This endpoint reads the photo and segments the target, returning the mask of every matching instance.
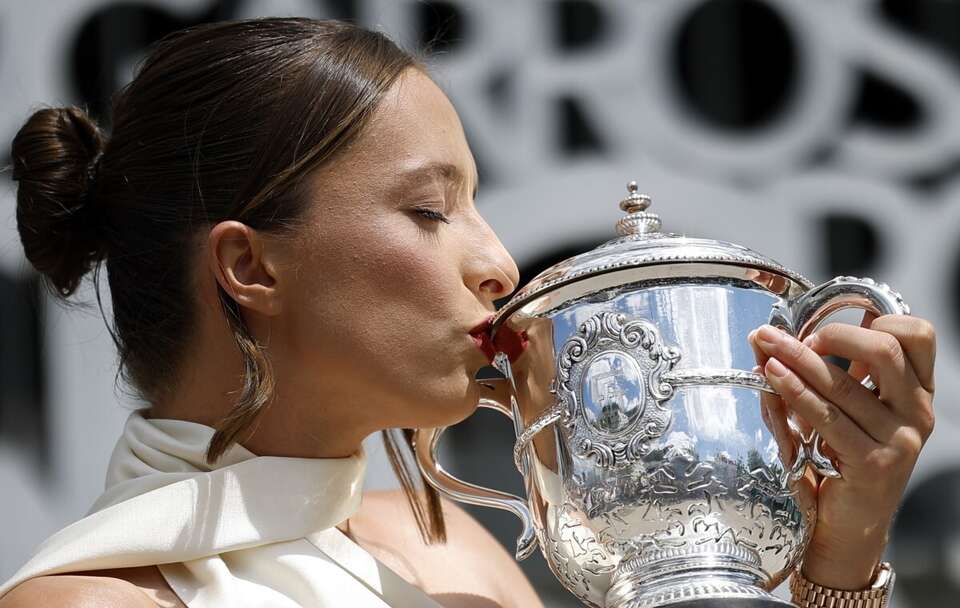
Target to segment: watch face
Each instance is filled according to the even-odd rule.
[[[960,467],[955,467],[929,477],[912,487],[898,513],[893,529],[889,554],[891,562],[896,571],[897,597],[889,604],[894,608],[954,608],[960,600],[960,526],[957,519],[960,514]]]

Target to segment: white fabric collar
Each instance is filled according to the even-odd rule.
[[[214,430],[203,425],[179,420],[146,419],[136,411],[129,418],[108,466],[107,488],[86,517],[50,537],[14,577],[0,587],[0,597],[24,580],[45,574],[156,565],[177,594],[191,608],[222,606],[255,607],[330,606],[437,606],[430,598],[398,577],[334,528],[359,509],[366,461],[362,452],[350,458],[314,459],[256,456],[240,446],[233,446],[215,466],[207,465],[204,454]]]

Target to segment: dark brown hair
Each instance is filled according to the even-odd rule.
[[[42,108],[30,117],[12,142],[13,177],[18,183],[17,223],[27,258],[64,300],[74,292],[87,272],[105,265],[113,304],[112,334],[119,352],[121,376],[147,401],[158,399],[175,388],[190,334],[195,328],[194,266],[196,237],[218,222],[233,218],[261,231],[282,232],[295,230],[306,199],[301,187],[309,173],[332,162],[343,148],[358,137],[383,95],[404,70],[423,66],[382,34],[337,21],[284,18],[215,23],[180,31],[159,41],[132,82],[113,98],[111,136],[107,138],[82,108]],[[219,299],[245,366],[244,385],[230,414],[218,424],[206,455],[213,462],[249,432],[256,418],[274,398],[274,378],[266,350],[251,336],[236,302],[220,288]],[[391,433],[383,432],[387,451],[425,539],[444,540],[445,531],[437,493],[426,483],[422,497]]]

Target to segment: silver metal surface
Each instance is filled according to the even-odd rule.
[[[752,329],[769,320],[771,309],[782,300],[751,283],[723,282],[712,284],[677,280],[640,289],[633,286],[603,303],[580,303],[537,319],[526,319],[525,330],[532,341],[547,339],[555,356],[521,357],[510,364],[517,400],[526,425],[520,442],[533,486],[529,499],[544,555],[561,582],[588,605],[663,605],[695,596],[728,598],[759,595],[781,580],[800,557],[809,537],[808,521],[815,521],[815,505],[800,505],[789,484],[789,470],[780,458],[781,448],[760,415],[759,396],[765,383],[751,382],[755,358],[746,338]],[[538,433],[541,414],[558,415],[557,422]],[[538,413],[536,404],[557,405]]]
[[[456,499],[508,509],[522,517],[525,532],[532,526],[548,565],[564,586],[590,607],[637,608],[722,600],[773,605],[781,602],[769,594],[801,559],[816,520],[816,500],[795,483],[810,467],[825,477],[841,475],[822,452],[819,435],[803,436],[798,431],[781,446],[761,415],[760,394],[775,392],[753,368],[757,364],[747,335],[766,322],[803,339],[833,311],[849,306],[881,314],[909,313],[900,295],[870,280],[841,277],[817,287],[765,257],[733,244],[643,232],[655,225],[646,209],[650,203],[632,183],[621,207],[636,220],[618,225],[618,230],[635,232],[556,265],[519,292],[494,320],[493,331],[525,331],[529,341],[527,350],[511,362],[502,352],[494,362],[503,374],[510,393],[499,410],[513,417],[517,438],[513,458],[526,483],[528,511],[516,508],[513,496],[482,494],[479,501],[462,482],[436,475],[435,450],[418,448],[418,459],[430,482]],[[435,444],[438,431],[421,432]]]
[[[810,289],[814,285],[804,277],[768,257],[740,245],[717,240],[693,238],[682,235],[660,232],[661,221],[658,215],[647,210],[652,202],[649,196],[638,194],[636,182],[629,182],[628,196],[619,203],[626,215],[617,222],[616,230],[620,237],[607,242],[596,248],[563,261],[543,271],[517,292],[498,313],[492,325],[494,331],[504,319],[551,292],[565,286],[572,287],[562,296],[565,302],[597,291],[597,285],[584,279],[612,274],[616,275],[605,280],[612,285],[620,285],[632,280],[631,272],[622,277],[624,271],[675,264],[689,264],[699,262],[713,266],[728,265],[760,271],[769,280],[775,280],[770,275],[787,279],[797,293]]]
[[[616,234],[623,236],[648,234],[659,232],[661,227],[661,221],[657,214],[645,212],[652,202],[648,195],[639,194],[636,181],[631,181],[628,185],[628,196],[620,202],[620,208],[628,214],[616,223]]]
[[[435,428],[418,430],[414,446],[415,455],[425,479],[434,487],[443,488],[443,492],[452,499],[469,504],[501,509],[513,513],[521,520],[523,527],[516,543],[515,558],[522,561],[536,549],[536,539],[532,516],[526,502],[521,498],[511,494],[485,488],[457,479],[445,471],[438,461],[437,454],[440,439],[445,428]],[[482,397],[479,403],[479,407],[496,410],[508,417],[512,417],[510,410],[498,401]],[[502,381],[487,379],[483,383],[494,384]]]

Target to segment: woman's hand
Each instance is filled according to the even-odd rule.
[[[801,342],[772,326],[764,326],[749,336],[761,369],[780,396],[765,395],[762,401],[765,418],[783,445],[787,417],[797,414],[799,423],[818,430],[827,445],[824,450],[834,461],[843,478],[817,480],[810,474],[799,482],[810,485],[801,492],[816,497],[818,512],[816,529],[803,561],[804,576],[815,583],[832,588],[854,590],[868,587],[884,550],[891,521],[920,452],[935,425],[932,404],[934,389],[935,331],[929,321],[899,314],[876,318],[869,314],[861,327],[836,323],[827,325]],[[849,373],[821,358],[832,354],[851,361]],[[876,394],[859,384],[868,373],[879,388]],[[791,452],[780,451],[789,460]]]

